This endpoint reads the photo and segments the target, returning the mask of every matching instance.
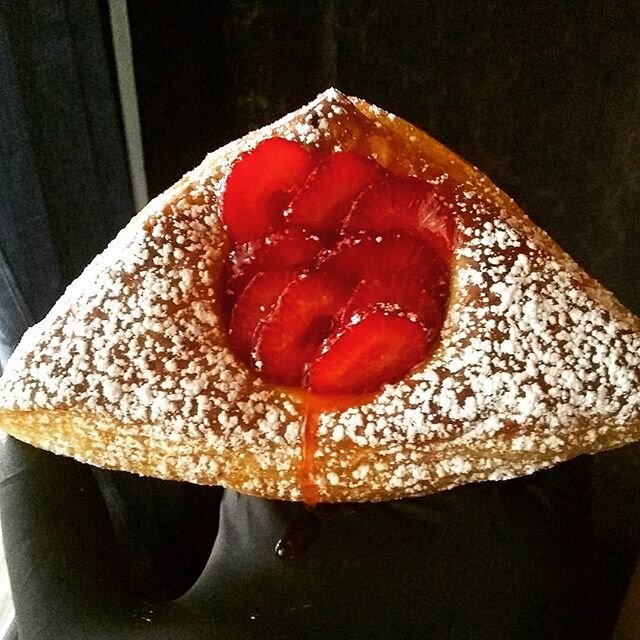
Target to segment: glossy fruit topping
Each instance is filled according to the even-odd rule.
[[[350,234],[359,230],[367,230],[380,232],[396,230],[419,236],[427,243],[432,245],[445,259],[449,258],[453,244],[455,228],[451,204],[444,197],[436,186],[413,177],[396,178],[373,184],[363,191],[353,205],[343,224],[343,234]]]
[[[297,143],[272,137],[239,157],[232,167],[222,199],[221,216],[234,246],[225,264],[223,290],[230,345],[238,356],[270,383],[291,386],[301,386],[320,394],[360,394],[399,380],[426,358],[437,340],[448,306],[451,262],[455,226],[452,185],[436,186],[416,178],[395,178],[375,161],[348,151],[329,154],[319,161]]]
[[[223,196],[221,210],[222,221],[235,244],[263,237],[269,230],[280,227],[283,221],[282,214],[289,204],[294,193],[300,186],[314,165],[311,154],[296,142],[275,137],[263,141],[252,150],[243,154],[236,160],[228,177]]]
[[[433,290],[433,284],[419,279],[407,278],[405,274],[392,273],[381,277],[367,279],[360,282],[342,311],[341,322],[349,322],[351,317],[380,303],[392,304],[408,313],[415,314],[417,320],[425,327],[439,327],[443,319],[443,305],[438,303]]]
[[[333,330],[336,318],[351,294],[351,288],[346,285],[339,276],[323,273],[309,273],[298,276],[286,287],[268,318],[259,327],[256,334],[256,346],[253,354],[255,365],[268,380],[288,385],[301,385],[305,364],[313,359],[325,339]]]
[[[386,172],[377,162],[351,152],[339,152],[330,155],[320,163],[307,178],[303,186],[294,198],[285,214],[291,224],[325,235],[336,234],[356,197],[369,185],[387,176]]]
[[[289,269],[309,266],[317,255],[324,247],[317,236],[305,232],[299,229],[292,228],[279,231],[270,234],[265,237],[237,246],[235,250],[230,253],[227,265],[227,293],[234,296],[240,293],[256,273],[278,269]]]
[[[343,393],[360,393],[377,389],[385,382],[401,378],[413,367],[425,359],[428,352],[429,338],[422,324],[395,305],[380,305],[363,314],[355,314],[347,324],[340,326],[326,341],[319,356],[310,364],[307,380],[308,387],[313,392],[326,394]]]
[[[257,327],[270,313],[281,294],[295,276],[295,272],[283,270],[273,270],[266,272],[258,272],[244,289],[234,305],[229,325],[229,334],[232,347],[244,360],[249,360],[254,344],[254,335]]]
[[[440,273],[445,265],[442,259],[431,246],[426,244],[419,238],[403,233],[390,232],[373,235],[369,234],[347,237],[338,242],[335,248],[327,250],[319,255],[315,266],[320,270],[341,274],[356,284],[364,279],[384,276],[392,273],[403,274],[410,279],[428,279],[432,277],[441,277]]]

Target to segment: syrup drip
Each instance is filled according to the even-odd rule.
[[[304,417],[301,446],[302,450],[302,458],[300,463],[298,480],[302,498],[305,504],[312,507],[321,501],[321,495],[316,480],[316,452],[318,448],[318,439],[317,435],[319,419],[322,414],[339,411],[368,402],[375,397],[375,393],[355,395],[317,395],[296,390],[295,394]]]
[[[292,523],[286,532],[278,542],[275,547],[275,552],[278,557],[283,560],[292,560],[300,556],[316,538],[320,529],[320,520],[316,511],[314,508],[308,509]]]
[[[304,419],[302,439],[302,457],[299,475],[299,484],[303,500],[308,506],[314,506],[319,500],[319,491],[315,479],[315,455],[317,448],[317,430],[320,413],[307,406]]]
[[[301,444],[302,454],[298,478],[302,498],[307,508],[303,514],[295,520],[275,546],[275,553],[281,560],[291,560],[301,555],[317,536],[320,529],[320,521],[318,510],[316,506],[322,497],[316,479],[316,452],[318,448],[318,427],[319,419],[322,414],[341,410],[368,402],[374,398],[376,394],[322,396],[296,390],[292,394],[297,400],[304,418]]]

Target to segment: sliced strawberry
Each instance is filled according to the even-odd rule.
[[[311,235],[299,229],[292,228],[270,234],[265,238],[240,245],[229,255],[227,282],[227,293],[233,297],[239,295],[244,288],[256,273],[276,269],[288,269],[308,266],[324,247],[317,236]]]
[[[221,213],[222,221],[234,242],[241,243],[266,235],[269,230],[276,228],[282,223],[282,213],[290,201],[296,189],[300,187],[313,166],[312,157],[299,143],[275,137],[263,141],[252,150],[241,155],[233,165],[226,184],[222,200]]]
[[[255,335],[256,345],[254,352],[254,359],[256,366],[269,381],[289,385],[300,385],[305,364],[313,358],[325,338],[332,330],[335,318],[350,296],[351,290],[339,277],[331,274],[309,273],[300,276],[289,284],[279,298],[271,314],[258,328]]]
[[[425,359],[428,353],[429,337],[421,324],[414,318],[404,313],[396,306],[380,305],[367,313],[355,317],[350,323],[342,326],[325,341],[320,354],[310,365],[307,379],[308,387],[316,393],[361,393],[378,389],[381,385],[398,381],[413,367]]]
[[[329,154],[319,163],[298,143],[271,137],[238,158],[230,171],[221,204],[221,219],[236,246],[225,263],[229,341],[239,356],[255,365],[268,381],[285,385],[306,385],[316,393],[357,393],[375,390],[385,383],[397,381],[427,355],[441,327],[449,295],[449,270],[455,230],[451,190],[416,178],[393,178],[373,160],[348,152]]]
[[[233,309],[229,326],[229,335],[231,343],[238,355],[248,361],[253,348],[253,340],[256,329],[262,320],[268,316],[285,288],[297,275],[294,271],[277,270],[266,272],[258,272],[251,280],[239,297]]]
[[[341,314],[342,321],[347,323],[353,315],[361,312],[379,303],[383,303],[396,305],[405,312],[414,314],[425,327],[438,327],[442,322],[444,307],[442,300],[437,301],[432,291],[423,281],[409,278],[403,275],[395,274],[390,274],[384,277],[365,280],[358,285]]]
[[[384,277],[391,273],[405,274],[406,278],[419,279],[435,283],[446,282],[447,270],[444,262],[434,249],[419,238],[403,233],[390,232],[373,235],[366,234],[344,238],[333,249],[322,252],[318,257],[317,268],[322,271],[341,274],[355,285],[362,280]]]
[[[365,189],[355,202],[343,225],[343,231],[348,234],[358,230],[384,231],[397,230],[418,235],[426,242],[432,244],[445,259],[449,259],[453,245],[455,226],[451,204],[447,203],[436,186],[414,177],[392,178],[393,179],[373,184]]]
[[[348,212],[354,199],[365,187],[375,181],[383,179],[388,173],[375,161],[351,152],[332,153],[314,169],[307,178],[303,186],[293,199],[285,215],[292,224],[323,234],[337,233],[343,219]]]

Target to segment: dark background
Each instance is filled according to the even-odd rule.
[[[640,310],[640,5],[636,2],[593,0],[531,2],[497,1],[474,2],[402,0],[129,0],[129,14],[147,175],[151,197],[171,184],[213,149],[300,106],[330,85],[362,97],[415,123],[481,168],[588,270],[638,314]],[[0,7],[0,366],[28,324],[42,317],[67,284],[134,214],[122,127],[106,0],[4,0]],[[635,446],[596,456],[593,506],[598,536],[606,553],[612,598],[622,595],[640,542],[640,450]]]
[[[420,126],[486,172],[591,273],[612,289],[626,305],[640,313],[640,264],[635,251],[640,242],[640,7],[637,3],[598,1],[560,2],[424,2],[413,0],[307,0],[303,2],[244,0],[169,3],[152,0],[130,0],[130,18],[150,194],[158,193],[199,162],[206,152],[305,103],[330,85],[373,102]]]

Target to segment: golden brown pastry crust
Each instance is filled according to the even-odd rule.
[[[294,393],[265,385],[228,351],[215,299],[217,274],[229,247],[217,216],[218,199],[229,167],[238,154],[277,134],[325,150],[346,149],[372,156],[395,173],[439,180],[454,189],[458,213],[452,297],[440,344],[430,360],[397,385],[389,385],[365,404],[319,416],[314,475],[321,501],[379,500],[420,495],[470,482],[523,475],[582,453],[612,448],[640,438],[640,322],[584,272],[503,193],[480,172],[415,127],[363,101],[329,90],[308,106],[209,155],[201,165],[144,208],[68,290],[44,321],[25,334],[0,383],[0,426],[23,441],[100,466],[164,478],[225,486],[264,497],[301,500],[300,475],[305,408]]]

